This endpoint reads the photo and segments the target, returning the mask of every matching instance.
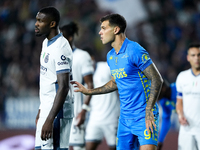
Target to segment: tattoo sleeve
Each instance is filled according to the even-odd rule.
[[[112,79],[104,85],[101,87],[89,90],[90,95],[104,94],[112,92],[118,89],[115,81],[113,77],[112,78]]]
[[[151,80],[150,96],[146,107],[146,118],[149,118],[150,113],[160,93],[160,91],[162,86],[163,80],[160,74],[154,64],[152,64],[146,68],[143,72],[148,79]]]

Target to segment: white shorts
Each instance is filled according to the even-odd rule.
[[[101,142],[104,137],[109,147],[115,147],[116,145],[117,125],[118,127],[117,121],[116,123],[108,124],[99,124],[93,121],[89,121],[86,128],[86,138],[85,136],[86,142],[97,142],[95,143]]]
[[[192,135],[191,133],[183,132],[180,131],[179,133],[178,140],[178,150],[196,150],[200,149],[200,136],[198,132],[196,135]]]
[[[77,121],[76,121],[75,117],[72,122],[72,124],[70,133],[69,146],[76,146],[81,147],[85,146],[85,126],[84,124],[79,127],[76,126]]]
[[[46,141],[45,141],[41,139],[41,130],[46,119],[47,118],[39,118],[36,129],[35,142],[35,150],[40,149],[46,149],[51,150],[60,148],[60,149],[64,150],[68,150],[69,146],[69,141],[70,131],[72,120],[72,118],[66,119],[57,119],[57,117],[54,121],[53,135],[54,136]]]

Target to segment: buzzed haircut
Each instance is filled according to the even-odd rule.
[[[53,21],[57,22],[56,23],[55,27],[58,27],[60,20],[60,14],[58,10],[54,7],[52,6],[47,6],[49,7],[45,7],[38,11],[41,13],[44,13],[46,15],[50,16],[50,17],[52,20]]]
[[[126,21],[124,17],[118,14],[110,14],[108,15],[107,15],[101,18],[100,21],[101,23],[108,20],[111,27],[112,26],[117,26],[120,28],[120,32],[119,30],[118,34],[123,33],[124,33],[127,25]]]
[[[78,36],[78,29],[79,31],[78,25],[74,22],[70,22],[70,23],[65,25],[60,28],[60,29],[63,33],[63,35],[67,38],[71,37],[69,36],[74,36],[76,33]]]
[[[187,53],[188,53],[190,48],[199,48],[200,50],[200,43],[190,43],[188,47]]]
[[[189,46],[189,48],[194,48],[192,47],[199,48],[200,48],[200,43],[191,43]]]

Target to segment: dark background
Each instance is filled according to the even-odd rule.
[[[176,81],[176,77],[180,71],[190,68],[190,66],[186,59],[188,45],[195,42],[196,43],[200,41],[200,4],[199,0],[41,0],[1,0],[0,3],[0,141],[1,146],[2,140],[15,135],[24,134],[34,135],[35,126],[34,122],[39,104],[38,94],[39,74],[39,60],[41,48],[41,44],[44,38],[35,37],[34,31],[35,17],[40,8],[47,6],[54,6],[60,11],[61,17],[60,26],[75,20],[79,27],[79,34],[76,36],[75,45],[80,48],[89,47],[94,51],[98,61],[105,61],[107,52],[112,48],[108,45],[102,45],[98,34],[100,27],[99,19],[103,16],[109,13],[119,13],[126,18],[128,25],[126,32],[128,38],[141,44],[149,53],[152,59],[163,77],[171,83]],[[172,127],[165,141],[164,150],[172,150],[177,149],[177,138],[179,125],[175,116],[172,121]],[[104,142],[102,146],[106,146]]]

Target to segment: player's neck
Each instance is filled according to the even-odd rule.
[[[126,37],[125,34],[120,34],[115,36],[115,40],[111,43],[111,45],[115,50],[117,54],[118,54],[118,53],[121,48],[124,41]]]
[[[192,68],[192,71],[195,76],[199,75],[200,73],[200,68],[196,69],[198,68]]]
[[[48,40],[52,39],[54,37],[59,34],[59,30],[57,29],[52,29],[48,36],[47,37]]]

